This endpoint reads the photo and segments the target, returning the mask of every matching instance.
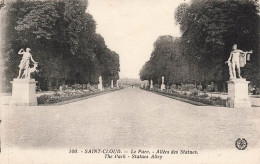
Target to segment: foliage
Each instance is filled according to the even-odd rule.
[[[38,104],[51,104],[55,103],[69,100],[79,98],[81,98],[93,95],[100,93],[102,92],[94,88],[94,86],[91,87],[89,87],[89,90],[67,90],[60,92],[55,92],[54,94],[48,95],[45,94],[38,97],[37,98]],[[117,90],[117,88],[113,88],[115,89],[106,89],[103,92]]]
[[[28,42],[27,38],[29,34],[30,35],[34,35],[35,38],[40,39],[40,38],[51,39],[51,35],[52,37],[54,33],[54,27],[59,16],[57,12],[54,7],[54,3],[52,2],[36,2],[35,1],[34,6],[32,9],[28,11],[28,14],[24,15],[24,17],[18,19],[17,24],[15,28],[19,35],[19,39],[18,37],[19,42]],[[26,7],[22,9],[26,10]]]
[[[190,94],[190,96],[198,96],[199,95],[199,91],[197,90],[193,90]]]
[[[228,80],[228,70],[227,65],[224,64],[228,58],[233,44],[237,43],[240,49],[248,51],[253,49],[254,53],[251,60],[243,70],[244,77],[251,81],[256,82],[256,77],[259,66],[257,62],[259,57],[259,53],[258,49],[259,43],[259,39],[257,35],[259,17],[258,12],[258,7],[256,1],[246,0],[243,1],[239,0],[231,0],[227,1],[217,0],[195,0],[188,4],[178,6],[186,9],[180,10],[177,8],[176,12],[178,16],[176,20],[179,24],[183,32],[182,37],[182,45],[183,53],[190,63],[194,63],[189,70],[191,74],[195,74],[197,76],[193,79],[198,82],[202,81],[211,82],[209,81],[221,82]]]
[[[38,81],[39,87],[43,90],[52,90],[64,84],[97,84],[99,75],[103,77],[103,82],[108,83],[112,80],[116,81],[119,77],[119,55],[115,52],[110,50],[106,45],[102,36],[96,33],[96,23],[92,16],[86,10],[88,4],[86,0],[74,0],[70,1],[64,0],[54,1],[50,0],[40,1],[32,1],[20,0],[18,1],[11,1],[7,3],[5,8],[2,9],[4,27],[6,30],[4,37],[3,50],[3,57],[5,64],[6,84],[10,86],[10,80],[17,76],[19,63],[21,56],[16,53],[22,48],[30,47],[34,60],[39,62],[39,72],[34,78]]]
[[[58,102],[58,98],[57,97],[59,96],[55,95],[44,95],[46,94],[42,95],[37,98],[38,104],[48,104],[57,103]]]
[[[149,61],[145,63],[145,64],[141,70],[139,75],[140,75],[141,80],[149,80],[150,82],[151,78],[155,83],[160,83],[162,78],[160,77],[165,76],[165,82],[166,84],[179,83],[186,80],[188,78],[186,75],[186,70],[187,72],[186,66],[187,64],[185,60],[180,54],[180,49],[178,48],[180,43],[178,38],[175,38],[171,36],[161,36],[155,41],[154,45],[154,49],[152,53]]]
[[[180,98],[179,100],[194,104],[192,103],[194,102],[190,102],[189,100],[202,103],[207,105],[218,106],[226,106],[226,99],[222,99],[221,97],[211,97],[209,98],[207,94],[201,94],[201,96],[197,90],[196,90],[192,92],[189,94],[186,92],[177,92],[176,90],[172,90],[169,92],[161,91],[158,89],[154,89],[153,92],[157,92],[161,94],[167,95]]]
[[[211,82],[215,82],[221,90],[225,87],[225,83],[229,78],[228,67],[225,63],[229,57],[233,44],[238,44],[238,48],[245,51],[252,50],[255,52],[251,55],[251,59],[242,70],[242,76],[254,84],[259,83],[260,65],[259,61],[260,57],[259,46],[259,23],[260,17],[258,14],[258,6],[256,1],[246,0],[193,0],[189,3],[182,3],[176,8],[175,15],[176,24],[179,24],[182,35],[180,38],[174,38],[170,36],[161,36],[154,42],[154,49],[151,55],[150,60],[146,62],[140,71],[140,76],[141,80],[148,80],[152,79],[155,83],[161,83],[161,76],[165,76],[165,83],[169,85],[174,84],[186,83],[201,84],[204,86]]]
[[[196,88],[196,86],[192,84],[185,84],[179,87],[179,89],[183,91],[189,91],[197,89]]]

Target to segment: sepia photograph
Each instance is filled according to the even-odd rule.
[[[260,164],[260,1],[258,0],[0,0],[0,164],[179,164]]]

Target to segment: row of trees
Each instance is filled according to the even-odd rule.
[[[179,47],[180,42],[180,38],[175,38],[171,36],[167,35],[168,36],[161,36],[155,41],[154,45],[154,49],[152,53],[149,61],[147,61],[141,70],[140,73],[141,80],[148,80],[152,79],[155,83],[161,83],[161,76],[165,76],[165,83],[169,85],[173,84],[174,83],[180,83],[188,80],[189,79],[188,68],[187,62],[186,62],[181,54]]]
[[[226,1],[218,0],[192,0],[189,4],[185,3],[179,5],[175,12],[175,19],[181,30],[182,34],[181,38],[174,38],[170,36],[160,36],[154,44],[154,49],[149,60],[143,67],[140,72],[140,78],[143,80],[147,79],[148,80],[152,79],[155,81],[160,82],[160,77],[164,75],[165,77],[165,82],[170,85],[174,83],[200,83],[205,84],[211,82],[218,84],[220,90],[224,88],[225,81],[229,79],[228,67],[225,63],[229,57],[233,44],[238,44],[238,48],[244,50],[252,50],[255,52],[251,56],[251,60],[242,70],[242,76],[253,83],[259,86],[260,77],[259,76],[260,71],[259,58],[259,19],[257,2],[250,0],[230,0]]]
[[[20,0],[8,3],[2,12],[3,23],[5,27],[4,35],[3,56],[5,63],[6,84],[9,84],[10,80],[16,77],[18,72],[18,66],[21,56],[16,53],[22,48],[30,47],[34,60],[39,62],[39,73],[34,76],[43,90],[50,89],[54,89],[51,87],[57,87],[62,84],[72,84],[77,83],[82,84],[84,83],[97,84],[99,75],[103,77],[103,82],[108,84],[112,80],[116,81],[119,77],[119,55],[115,52],[109,49],[106,45],[103,37],[96,33],[96,23],[92,16],[86,10],[88,4],[87,0],[64,0],[54,1],[50,0],[40,1],[32,1]]]

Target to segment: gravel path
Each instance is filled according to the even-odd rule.
[[[58,106],[16,107],[2,106],[2,135],[3,152],[7,148],[34,150],[49,149],[88,148],[140,148],[184,149],[204,151],[211,150],[236,150],[235,145],[235,141],[239,138],[245,138],[249,144],[247,149],[251,150],[259,148],[260,128],[260,108],[241,109],[223,108],[225,107],[196,106],[148,92],[135,88],[129,88],[77,102]]]

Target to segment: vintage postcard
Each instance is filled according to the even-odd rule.
[[[55,0],[0,0],[0,40],[1,58],[0,75],[1,79],[0,98],[0,160],[1,164],[123,164],[127,163],[186,164],[260,164],[260,158],[260,22],[259,1],[254,0]]]

